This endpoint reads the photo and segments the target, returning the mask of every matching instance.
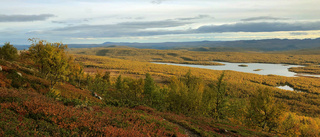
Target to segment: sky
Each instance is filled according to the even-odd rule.
[[[213,41],[250,40],[263,39],[271,39],[275,38],[284,39],[301,39],[310,38],[312,39],[320,37],[320,0],[0,0],[0,43],[10,42],[12,44],[30,44],[28,38],[37,38],[51,42],[62,42],[66,44],[99,44],[105,42],[140,42],[144,43],[167,42],[204,41],[204,40]]]

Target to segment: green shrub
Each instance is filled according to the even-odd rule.
[[[16,60],[18,56],[18,54],[17,50],[14,46],[9,43],[5,43],[4,46],[3,45],[0,49],[0,58],[11,61],[14,60]]]

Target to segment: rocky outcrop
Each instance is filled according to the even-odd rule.
[[[96,94],[98,93],[92,92],[92,95],[97,98],[101,100],[102,100],[104,99]]]

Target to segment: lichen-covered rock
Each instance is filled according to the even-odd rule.
[[[17,72],[17,76],[18,74],[21,78],[22,76],[23,75],[19,72]]]
[[[104,99],[102,97],[98,96],[98,94],[94,92],[92,92],[92,96],[93,96],[101,100]]]
[[[103,98],[99,96],[97,96],[98,99],[103,100]]]

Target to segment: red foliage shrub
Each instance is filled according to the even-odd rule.
[[[127,109],[128,108],[105,107],[93,106],[94,111],[89,111],[85,109],[79,109],[69,106],[65,106],[62,102],[58,102],[32,90],[20,90],[0,88],[0,98],[17,98],[11,101],[9,100],[4,100],[0,101],[1,110],[9,110],[14,112],[15,114],[11,116],[6,115],[16,120],[16,125],[10,122],[11,127],[7,125],[0,125],[0,128],[13,130],[12,125],[19,132],[14,135],[31,135],[32,131],[36,130],[42,126],[51,128],[42,129],[47,133],[48,132],[53,136],[66,136],[63,133],[67,131],[67,136],[75,135],[82,136],[157,136],[185,136],[176,129],[173,125],[168,125],[167,121],[161,122],[162,117],[153,116],[139,113],[139,111]],[[24,119],[30,119],[38,122],[32,123],[28,122]],[[44,121],[43,125],[38,125],[40,121]],[[148,110],[150,109],[142,107],[139,109]],[[28,128],[20,125],[29,125]],[[61,131],[63,128],[64,132],[57,132],[56,130]],[[23,130],[27,130],[28,132],[23,132]]]
[[[83,100],[88,99],[88,101],[89,101],[95,102],[102,103],[102,101],[93,96],[91,92],[87,90],[83,90],[79,89],[74,86],[70,84],[63,84],[65,85],[60,85],[56,87],[60,90],[61,90],[61,96],[69,99],[79,99],[85,101]]]
[[[145,106],[140,105],[133,108],[136,110],[140,110],[144,111],[148,113],[152,113],[156,110],[153,108],[152,108]]]
[[[8,72],[8,71],[12,70],[12,69],[6,66],[0,66],[2,67],[2,71]]]
[[[10,87],[11,83],[11,80],[9,79],[7,79],[5,74],[0,72],[0,87]]]

